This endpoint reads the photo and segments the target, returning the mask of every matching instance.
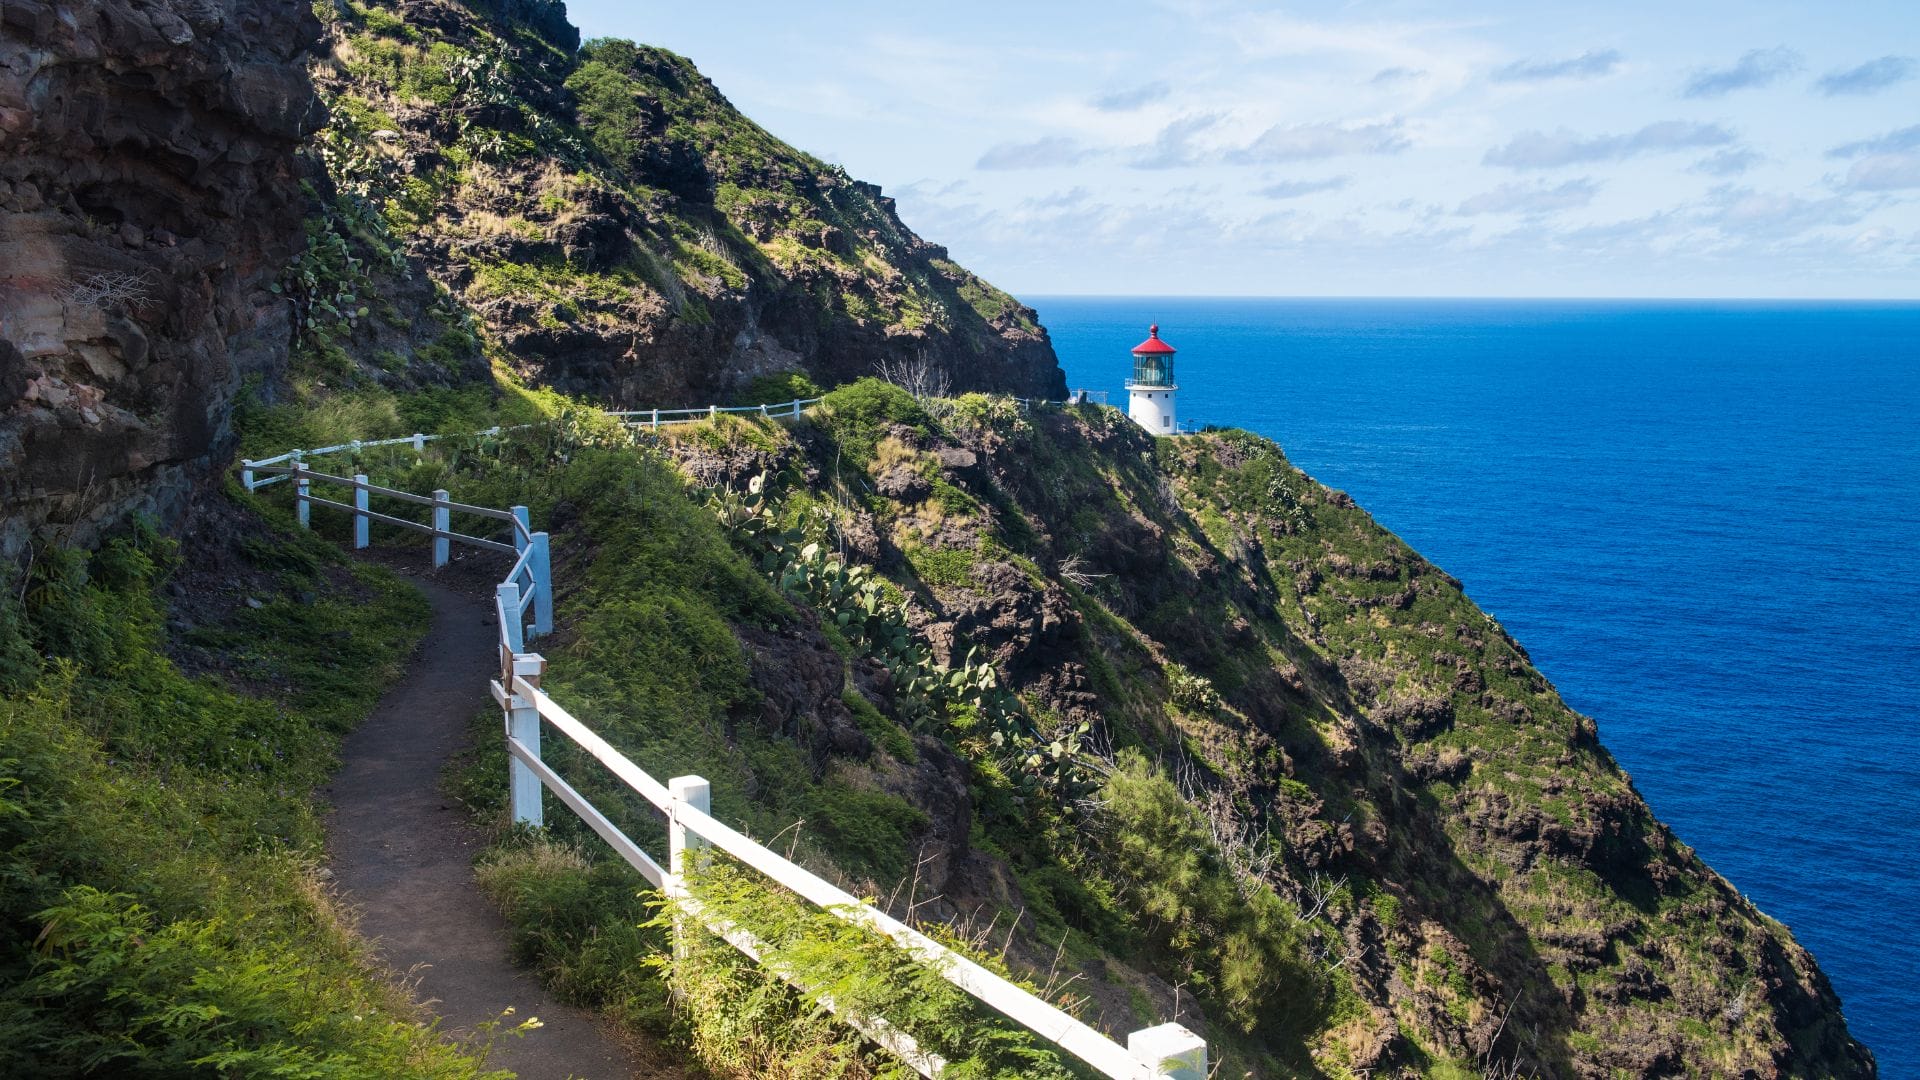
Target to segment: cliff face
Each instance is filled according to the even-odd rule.
[[[320,146],[336,189],[370,214],[333,207],[327,225],[372,266],[407,265],[468,314],[494,354],[534,381],[624,405],[679,405],[729,401],[757,377],[800,371],[825,386],[886,367],[954,387],[1060,397],[1065,387],[1045,332],[1028,309],[947,259],[945,251],[907,230],[881,191],[779,141],[742,116],[685,58],[617,40],[579,44],[558,3],[505,4],[486,13],[442,0],[339,6],[314,76],[335,117]],[[376,380],[399,365],[369,363],[363,326],[332,340]],[[375,303],[372,321],[413,322],[405,303],[383,315]]]
[[[942,661],[961,668],[981,649],[1048,741],[1077,749],[1106,780],[1097,804],[1005,806],[965,733],[956,745],[976,763],[964,792],[946,775],[892,784],[931,824],[906,842],[937,919],[984,911],[1026,912],[1036,929],[1021,956],[1037,973],[1073,963],[1092,1014],[1123,1017],[1143,992],[1167,1015],[1171,984],[1189,988],[1182,1020],[1207,1029],[1235,1075],[1461,1075],[1451,1069],[1548,1077],[1873,1076],[1873,1057],[1849,1037],[1837,998],[1811,956],[1662,826],[1599,741],[1595,722],[1568,709],[1522,648],[1439,571],[1352,504],[1293,468],[1273,443],[1239,431],[1156,441],[1111,409],[1030,415],[986,399],[890,408],[888,423],[858,422],[833,396],[826,419],[787,438],[678,439],[669,447],[698,481],[735,484],[759,470],[792,482],[784,519],[832,523],[822,541],[886,575],[909,597],[910,620]],[[1208,876],[1231,878],[1236,898],[1215,905],[1155,893],[1130,867],[1154,858],[1157,817],[1140,813],[1135,753],[1196,816],[1184,842],[1216,853],[1182,870],[1182,896],[1206,897]],[[1262,912],[1273,897],[1284,907],[1265,923],[1234,911]],[[831,730],[838,701],[825,701],[817,726]],[[1233,972],[1234,955],[1272,955]]]
[[[302,63],[320,28],[305,0],[109,0],[80,4],[9,0],[0,19],[0,516],[0,557],[16,552],[32,528],[47,523],[67,525],[66,537],[85,543],[96,525],[137,506],[167,512],[180,506],[194,475],[226,448],[230,400],[244,377],[279,368],[291,333],[287,307],[268,290],[299,245],[301,207],[294,153],[323,118]]]

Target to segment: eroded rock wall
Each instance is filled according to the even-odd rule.
[[[16,553],[38,526],[62,526],[62,538],[84,543],[97,525],[137,508],[168,518],[184,505],[190,483],[211,466],[228,437],[231,399],[245,378],[283,364],[289,336],[288,305],[268,289],[300,243],[302,208],[295,152],[324,117],[303,62],[321,30],[306,0],[7,0],[0,4],[0,556]]]

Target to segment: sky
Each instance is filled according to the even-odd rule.
[[[1784,3],[1771,0],[1573,3],[1478,0],[1268,4],[1187,0],[1075,2],[634,4],[630,0],[570,0],[570,15],[586,36],[628,37],[688,55],[733,103],[775,135],[886,189],[910,227],[1015,295],[1257,295],[1920,298],[1920,0]]]

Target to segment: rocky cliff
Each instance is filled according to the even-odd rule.
[[[758,378],[798,372],[825,386],[886,367],[941,386],[1059,397],[1065,388],[1047,337],[1030,310],[957,265],[905,226],[881,190],[781,142],[743,116],[684,57],[622,41],[579,42],[558,4],[461,5],[444,0],[338,5],[327,26],[326,52],[313,71],[334,118],[319,145],[337,194],[311,230],[362,263],[319,265],[302,303],[354,298],[317,309],[314,371],[340,382],[349,370],[386,382],[429,342],[383,340],[380,325],[405,331],[428,304],[362,302],[369,287],[386,297],[396,279],[427,280],[492,355],[534,381],[621,405],[673,405],[732,401]]]
[[[268,290],[300,246],[304,204],[297,182],[296,153],[325,116],[310,88],[303,59],[321,29],[305,0],[108,0],[79,4],[8,0],[0,13],[0,514],[0,556],[11,556],[37,525],[60,524],[67,538],[87,542],[96,526],[134,507],[175,508],[195,477],[228,448],[230,401],[244,377],[282,368],[292,328],[286,304]]]
[[[268,400],[374,384],[391,388],[488,383],[490,362],[598,401],[665,406],[738,400],[753,387],[788,391],[887,369],[930,385],[1061,396],[1064,381],[1034,314],[910,232],[878,189],[775,139],[743,117],[683,57],[622,42],[580,43],[560,4],[534,0],[468,6],[445,0],[310,5],[276,0],[132,0],[76,5],[29,1],[5,5],[0,56],[0,380],[0,554],[16,553],[34,528],[55,523],[80,542],[132,507],[174,513],[192,477],[228,451],[234,395],[252,375]]]
[[[1838,999],[1810,954],[1662,826],[1600,742],[1595,722],[1570,710],[1514,640],[1437,569],[1347,499],[1296,470],[1273,443],[1241,431],[1155,440],[1112,409],[1032,413],[979,396],[919,408],[903,396],[832,394],[823,420],[787,435],[724,431],[668,441],[665,448],[698,483],[740,486],[762,473],[784,500],[777,514],[898,587],[914,630],[956,672],[989,661],[1036,731],[1038,752],[1079,759],[1101,782],[1091,803],[1062,787],[1008,802],[1005,777],[1020,774],[968,707],[945,732],[964,764],[921,743],[917,757],[852,732],[838,672],[755,680],[780,729],[814,746],[822,775],[899,793],[918,813],[894,864],[912,858],[922,917],[964,923],[982,912],[1024,913],[1034,930],[1006,938],[1038,983],[1074,974],[1088,1014],[1124,1030],[1144,999],[1208,1032],[1230,1075],[1648,1077],[1873,1076],[1873,1057],[1849,1037]],[[857,659],[843,676],[891,716],[907,716],[896,682]],[[748,627],[739,636],[754,661],[807,651]],[[824,605],[819,624],[847,623]]]

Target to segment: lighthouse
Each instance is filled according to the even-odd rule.
[[[1128,416],[1149,432],[1156,435],[1170,435],[1177,431],[1173,358],[1176,350],[1160,338],[1158,324],[1150,326],[1149,338],[1133,348],[1133,373],[1126,385],[1129,397]]]

